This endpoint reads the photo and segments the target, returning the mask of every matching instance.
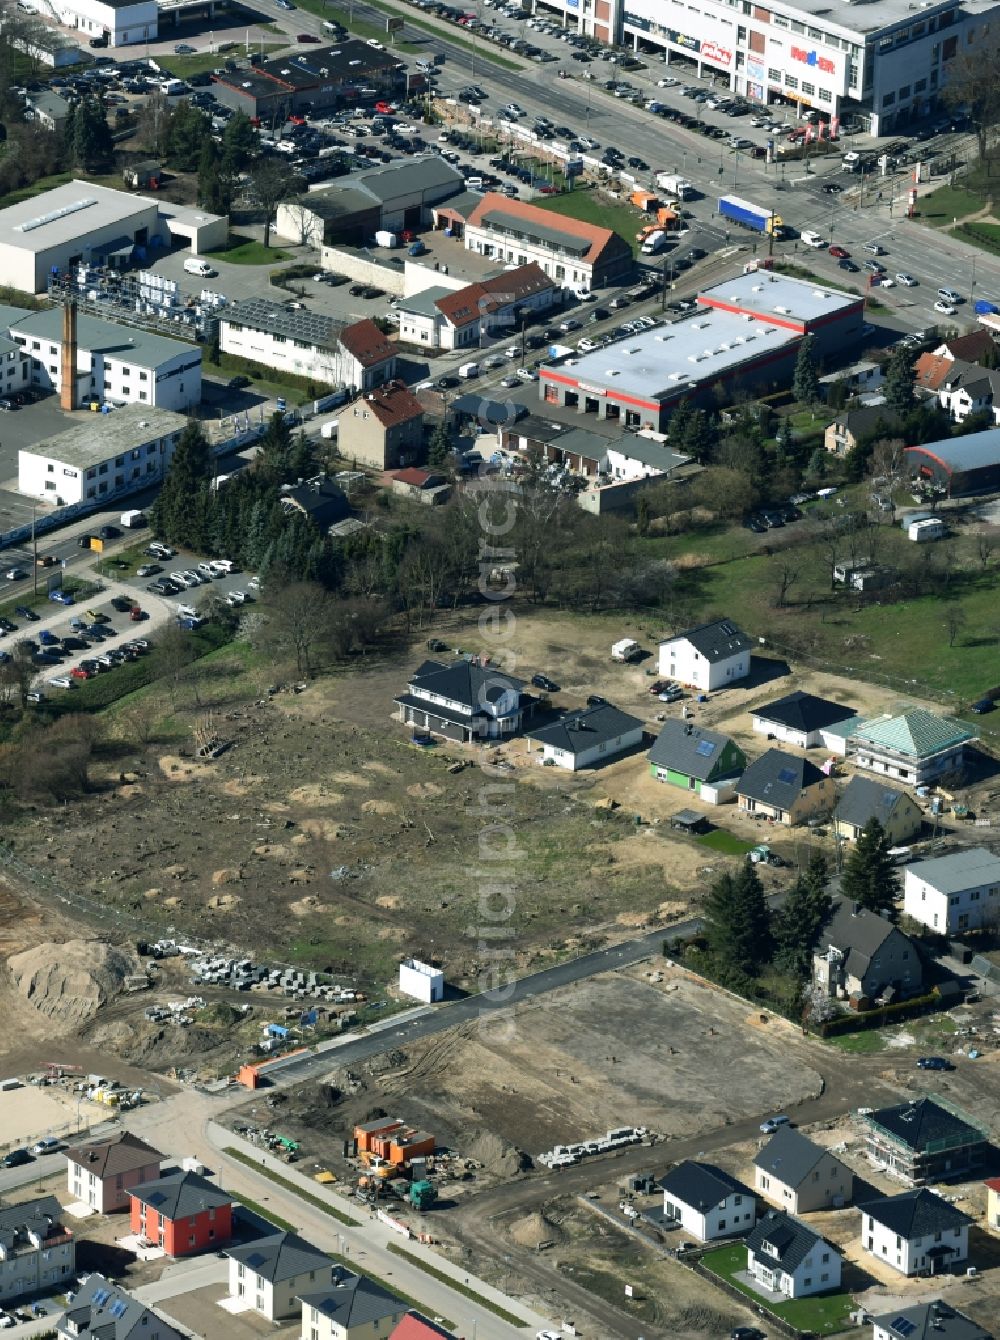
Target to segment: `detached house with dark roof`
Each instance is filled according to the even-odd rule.
[[[866,1152],[871,1162],[889,1173],[915,1186],[966,1176],[982,1165],[988,1144],[987,1133],[939,1099],[922,1098],[858,1115],[864,1130]]]
[[[399,381],[394,381],[367,394],[341,410],[338,423],[338,451],[348,460],[379,470],[393,470],[415,463],[424,449],[423,407],[411,390]]]
[[[869,820],[877,819],[886,833],[892,845],[898,846],[908,842],[920,833],[923,820],[922,810],[908,793],[871,778],[854,775],[841,795],[834,812],[834,822],[837,836],[848,841],[857,841]]]
[[[775,1294],[790,1298],[797,1298],[833,1290],[840,1286],[842,1258],[835,1248],[799,1221],[782,1211],[772,1210],[765,1215],[747,1237],[747,1270],[751,1285],[766,1294]]]
[[[185,1340],[185,1336],[156,1312],[139,1301],[95,1271],[80,1287],[57,1322],[56,1334],[60,1340]]]
[[[302,1306],[302,1336],[313,1340],[384,1340],[407,1314],[407,1305],[401,1298],[366,1277],[334,1266],[331,1283],[326,1287],[299,1295]]]
[[[675,1167],[661,1179],[660,1184],[664,1194],[663,1211],[664,1218],[678,1223],[685,1231],[703,1242],[747,1233],[756,1222],[756,1198],[750,1189],[726,1172],[712,1165],[686,1160]]]
[[[502,738],[520,733],[525,719],[531,715],[536,700],[524,692],[524,682],[502,673],[495,668],[460,659],[447,665],[431,660],[423,662],[412,675],[406,692],[396,698],[400,721],[420,731],[465,743]]]
[[[56,1197],[49,1195],[0,1208],[0,1301],[4,1302],[36,1292],[52,1292],[61,1284],[73,1277],[75,1269],[75,1241],[72,1231],[64,1225],[65,1212]]]
[[[218,1247],[229,1241],[231,1234],[232,1201],[230,1196],[214,1183],[193,1172],[175,1172],[144,1185],[137,1186],[130,1191],[132,1233],[163,1249],[168,1256],[179,1257],[193,1254],[213,1246]]]
[[[813,983],[832,998],[843,1000],[891,1001],[918,994],[923,989],[923,967],[915,945],[900,929],[880,915],[842,898],[836,898],[831,914],[821,931],[813,955]]]
[[[573,771],[602,764],[641,744],[644,732],[643,721],[609,704],[603,704],[567,713],[557,721],[527,733],[529,746],[538,745],[543,753],[540,761]]]
[[[835,801],[835,785],[832,779],[807,759],[772,748],[748,766],[736,786],[739,808],[747,814],[765,817],[786,826],[794,826],[804,822],[810,817],[830,812]]]
[[[871,1255],[887,1263],[905,1275],[935,1274],[968,1260],[968,1238],[971,1219],[934,1192],[922,1187],[890,1197],[883,1197],[859,1206],[862,1218],[862,1247]]]
[[[802,691],[796,691],[769,704],[753,709],[751,713],[752,727],[754,731],[781,742],[801,748],[811,748],[821,744],[821,733],[826,727],[856,716],[853,709]]]
[[[280,503],[285,513],[298,512],[307,517],[321,533],[328,533],[331,527],[349,516],[350,506],[345,493],[334,481],[324,476],[318,476],[296,486],[285,489],[280,496]]]
[[[717,804],[734,798],[738,780],[746,766],[746,756],[731,737],[695,724],[691,720],[671,718],[664,722],[659,735],[648,753],[651,774],[654,778],[698,795],[707,803]]]
[[[690,629],[659,642],[658,673],[702,691],[713,691],[744,679],[749,674],[751,639],[730,619],[719,619]]]
[[[271,1321],[280,1321],[301,1314],[300,1296],[329,1287],[332,1280],[333,1263],[330,1257],[294,1233],[282,1231],[246,1244],[231,1247],[225,1252],[229,1259],[229,1294],[231,1298],[245,1300],[249,1307]]]
[[[849,1204],[853,1194],[853,1174],[836,1156],[789,1125],[779,1128],[754,1159],[756,1191],[791,1214],[800,1214]]]
[[[65,1152],[68,1166],[68,1189],[75,1199],[83,1202],[98,1213],[105,1214],[129,1208],[129,1189],[158,1178],[163,1155],[145,1142],[125,1130],[106,1139],[69,1147]]]
[[[872,1340],[993,1340],[993,1335],[942,1299],[929,1302],[917,1303],[896,1308],[872,1319],[873,1331]]]

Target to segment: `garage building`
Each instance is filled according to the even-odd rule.
[[[277,117],[304,110],[313,113],[357,102],[363,88],[374,88],[379,95],[405,91],[406,67],[395,53],[385,49],[379,50],[358,39],[352,39],[331,47],[317,48],[307,53],[293,53],[249,67],[213,76],[213,91],[220,102],[269,124]]]
[[[905,457],[911,477],[939,487],[950,497],[993,492],[1000,489],[1000,427],[952,439],[946,439],[906,448]]]

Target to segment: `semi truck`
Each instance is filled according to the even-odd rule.
[[[733,196],[722,196],[718,203],[718,212],[720,216],[741,226],[760,233],[771,234],[777,237],[781,235],[783,224],[782,218],[771,210],[763,208],[743,199]]]
[[[695,194],[695,189],[691,183],[685,179],[682,175],[663,171],[656,174],[656,184],[659,189],[678,199],[683,201],[691,199]]]

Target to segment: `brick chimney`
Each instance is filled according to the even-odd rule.
[[[75,409],[77,373],[77,309],[75,301],[68,299],[64,302],[61,355],[61,375],[60,408],[66,411]]]

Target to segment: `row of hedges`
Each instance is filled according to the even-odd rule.
[[[958,231],[972,240],[977,245],[996,254],[1000,254],[1000,225],[985,223],[972,222],[961,225]]]
[[[899,1022],[918,1016],[938,1007],[940,1002],[938,990],[934,988],[930,993],[905,1001],[876,1008],[872,1010],[848,1013],[817,1025],[816,1030],[822,1038],[880,1027],[893,1022]]]

